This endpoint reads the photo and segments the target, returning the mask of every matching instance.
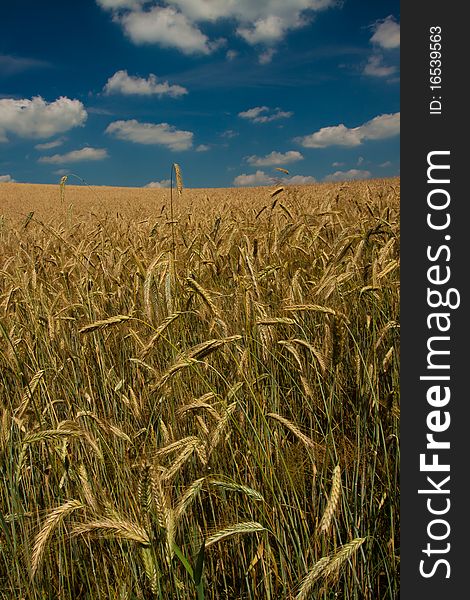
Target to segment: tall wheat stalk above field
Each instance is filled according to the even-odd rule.
[[[183,186],[181,171],[179,164],[173,163],[171,168],[170,181],[170,215],[172,238],[172,254],[175,261],[176,257],[176,251],[175,230],[175,226],[173,204],[173,172],[175,176],[176,188],[179,197],[182,194]]]

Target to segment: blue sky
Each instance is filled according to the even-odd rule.
[[[399,87],[400,14],[398,1],[274,0],[81,0],[76,2],[24,0],[3,2],[0,11],[0,182],[57,183],[64,174],[75,173],[91,185],[167,187],[172,162],[180,163],[186,187],[220,187],[269,184],[280,175],[292,184],[399,175],[400,92]],[[281,175],[277,168],[288,169],[290,175]]]

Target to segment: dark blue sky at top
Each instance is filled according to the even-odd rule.
[[[212,22],[187,19],[211,41],[224,38],[226,42],[208,53],[184,53],[177,47],[163,47],[157,36],[153,43],[140,43],[128,37],[120,20],[133,9],[106,10],[94,0],[26,2],[3,2],[0,7],[0,181],[56,183],[64,173],[75,173],[92,185],[121,185],[125,186],[166,185],[173,161],[182,165],[186,187],[214,187],[249,184],[268,184],[279,175],[275,167],[287,168],[295,183],[368,177],[387,177],[399,174],[399,44],[370,40],[378,28],[389,22],[391,32],[399,27],[399,1],[343,1],[317,12],[309,11],[299,13],[310,21],[301,27],[288,27],[278,38],[250,43],[235,31],[240,27],[254,27],[233,14]],[[59,131],[41,129],[42,113],[31,115],[30,105],[12,110],[12,101],[30,101],[39,95],[48,104],[62,97],[81,102],[87,118],[67,128],[66,122]],[[185,87],[188,93],[175,97],[169,95],[107,94],[102,90],[110,77],[124,69],[130,77],[145,79],[154,73],[159,83]],[[153,143],[145,144],[133,133],[125,140],[106,128],[112,123],[133,121],[131,126],[168,124],[169,133],[192,132],[192,140],[179,146],[156,137]],[[330,140],[308,145],[307,136],[342,124],[350,131],[384,115],[394,115],[393,123],[371,133],[367,126],[358,133],[358,141],[337,143],[339,130],[332,131]],[[270,117],[280,112],[287,115],[261,122],[238,115],[257,107],[268,107],[257,114]],[[185,13],[178,2],[146,2],[140,10],[148,11],[157,6]],[[266,20],[270,14],[270,0],[251,1],[260,7],[258,17]],[[58,144],[49,149],[35,147],[50,141]],[[272,53],[271,61],[259,59],[267,51]],[[92,149],[80,155],[69,154],[86,148]],[[206,0],[191,0],[194,6]],[[293,0],[293,11],[300,5]],[[43,160],[54,155],[54,161]]]

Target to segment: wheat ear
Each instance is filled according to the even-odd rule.
[[[36,573],[42,561],[47,544],[54,531],[63,521],[63,520],[73,512],[81,508],[85,508],[84,504],[78,500],[74,499],[69,501],[62,505],[52,510],[46,519],[41,529],[37,535],[34,542],[32,555],[31,568],[31,573],[33,577]]]
[[[339,465],[337,465],[334,470],[333,474],[332,485],[330,494],[327,505],[319,525],[319,533],[326,533],[330,527],[333,516],[340,499],[341,491],[341,474]]]
[[[258,532],[266,530],[260,523],[251,521],[253,522],[245,522],[236,524],[223,529],[216,532],[212,535],[206,540],[205,547],[207,548],[223,539],[238,534],[251,533]]]

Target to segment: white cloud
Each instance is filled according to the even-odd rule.
[[[250,156],[246,158],[247,162],[252,165],[257,166],[266,166],[283,165],[295,162],[304,159],[303,155],[297,151],[289,151],[283,154],[279,152],[273,151],[264,157]]]
[[[236,177],[233,181],[233,185],[240,187],[243,186],[259,186],[272,185],[276,182],[276,178],[271,177],[261,170],[257,170],[254,174],[242,174]],[[311,176],[297,175],[293,176],[282,178],[282,183],[290,185],[294,185],[311,184],[316,182],[315,178]]]
[[[171,184],[171,180],[169,179],[164,179],[166,180],[157,181],[153,181],[144,186],[146,188],[169,188]]]
[[[234,50],[228,50],[226,54],[226,56],[227,60],[231,61],[235,59],[238,56],[238,52]]]
[[[195,21],[215,21],[221,18],[232,18],[242,22],[253,22],[258,19],[265,18],[271,14],[287,20],[297,20],[299,14],[306,10],[319,11],[335,4],[335,0],[291,0],[287,2],[283,0],[226,0],[222,1],[212,0],[168,0],[167,3],[176,5],[191,19]]]
[[[0,183],[12,183],[16,181],[8,174],[4,174],[6,175],[0,175]]]
[[[201,144],[197,146],[195,150],[197,151],[195,152],[205,152],[210,150],[210,146],[205,144]]]
[[[319,131],[303,137],[296,138],[296,141],[305,147],[312,148],[324,148],[330,146],[339,146],[352,147],[361,145],[365,140],[374,140],[390,138],[399,134],[400,128],[400,113],[386,114],[378,116],[358,127],[350,129],[343,124],[335,126],[321,128]]]
[[[371,140],[384,139],[398,135],[400,131],[400,113],[395,113],[393,114],[386,114],[378,116],[367,122],[359,128],[364,139]]]
[[[380,54],[372,54],[369,58],[367,64],[365,65],[363,73],[366,75],[377,77],[386,77],[395,73],[398,69],[394,66],[387,66],[383,64],[383,56]]]
[[[273,183],[273,179],[267,175],[264,171],[259,170],[252,174],[242,174],[238,176],[232,181],[235,186],[255,186],[268,185]]]
[[[17,100],[8,98],[0,100],[0,141],[8,141],[7,134],[11,133],[24,138],[47,138],[83,124],[87,118],[87,113],[82,103],[77,100],[72,100],[66,97],[61,97],[49,104],[42,97],[38,96],[31,99],[23,99]]]
[[[400,24],[396,22],[393,16],[390,15],[382,21],[378,21],[374,26],[374,33],[371,38],[371,42],[385,49],[389,49],[398,48],[400,45]]]
[[[232,130],[226,130],[219,135],[224,138],[231,139],[235,137],[239,136],[239,132]]]
[[[314,133],[301,138],[295,139],[303,146],[313,148],[322,148],[335,145],[353,147],[361,144],[360,128],[350,129],[343,124],[335,126],[325,127]]]
[[[48,62],[32,58],[18,57],[0,54],[0,73],[7,76],[32,69],[49,67],[50,65]]]
[[[239,116],[246,119],[251,119],[253,120],[259,117],[260,114],[269,110],[270,109],[266,106],[261,106],[263,107],[255,107],[239,113],[238,116]]]
[[[306,25],[315,13],[338,4],[337,0],[256,0],[166,0],[164,7],[154,5],[148,10],[143,9],[146,2],[142,0],[96,0],[102,8],[112,10],[115,21],[120,22],[128,36],[136,43],[156,43],[165,47],[174,47],[188,54],[196,52],[207,54],[213,51],[216,47],[201,30],[197,24],[202,23],[213,23],[221,19],[229,19],[235,22],[236,33],[250,45],[261,44],[270,45],[283,39],[290,31]]]
[[[332,165],[332,167],[339,167],[344,166],[344,163],[342,162],[333,162]]]
[[[42,143],[35,145],[35,149],[40,151],[52,149],[56,147],[60,146],[64,143],[65,139],[66,138],[61,138],[45,143]]]
[[[157,76],[151,73],[147,79],[134,76],[129,76],[126,70],[119,70],[113,76],[109,78],[103,90],[107,94],[113,94],[136,95],[149,96],[156,95],[160,97],[166,95],[172,97],[176,97],[184,95],[188,93],[185,87],[177,85],[171,85],[166,81],[162,82],[158,82]]]
[[[157,124],[149,123],[141,123],[134,119],[125,121],[121,120],[113,122],[106,128],[106,133],[114,136],[119,139],[147,145],[153,144],[165,146],[174,151],[189,149],[192,145],[193,133],[189,131],[178,130],[173,126],[166,123]]]
[[[198,0],[168,0],[168,4],[174,4],[193,21],[198,22],[208,21],[212,22],[223,18],[234,19],[237,24],[237,34],[243,38],[248,44],[269,43],[279,42],[289,31],[307,25],[313,13],[328,8],[337,4],[336,0],[278,0],[264,0],[260,1],[246,0],[226,0],[222,1]]]
[[[392,166],[392,162],[390,161],[386,161],[384,162],[378,165],[380,166],[378,167],[385,168]]]
[[[323,179],[328,182],[337,182],[341,181],[350,180],[366,179],[371,177],[371,173],[366,170],[351,169],[347,171],[337,171],[334,173],[328,175]]]
[[[57,154],[50,156],[46,156],[38,158],[38,162],[52,164],[72,163],[86,161],[93,161],[102,160],[108,157],[108,152],[104,149],[98,149],[89,147],[85,147],[79,150],[75,150],[64,154]]]
[[[135,8],[139,8],[144,2],[144,0],[97,0],[98,5],[105,9],[112,10],[116,10],[128,8],[131,9]]]
[[[207,36],[201,32],[199,28],[189,21],[185,15],[168,6],[164,8],[155,5],[148,11],[133,11],[116,18],[121,22],[125,32],[135,44],[154,43],[166,48],[175,48],[186,54],[208,54],[212,51],[212,47]]]
[[[272,60],[273,56],[275,55],[276,51],[274,48],[268,48],[268,49],[261,53],[258,58],[258,61],[260,65],[269,64]]]
[[[287,21],[276,15],[272,14],[258,19],[249,27],[239,27],[236,32],[247,42],[252,45],[260,43],[270,44],[281,40],[285,35],[288,25]],[[292,28],[299,25],[291,23],[290,27]]]
[[[56,175],[63,176],[70,173],[69,169],[61,168],[63,169],[58,169],[52,172]]]
[[[271,109],[265,105],[260,107],[255,107],[239,113],[238,116],[242,118],[250,120],[256,123],[265,123],[274,121],[280,119],[286,118],[290,118],[293,114],[292,112],[283,111],[279,108]]]
[[[286,184],[294,185],[311,184],[316,182],[316,179],[312,176],[294,175],[296,176],[288,177],[282,181],[288,183]]]

